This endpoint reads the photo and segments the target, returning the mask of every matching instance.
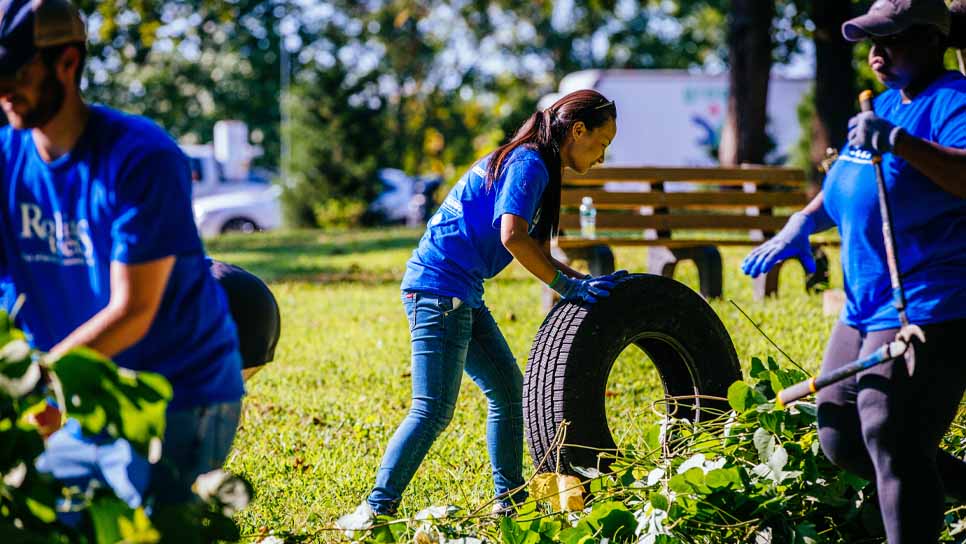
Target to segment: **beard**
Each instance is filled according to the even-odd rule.
[[[57,79],[52,70],[48,69],[43,79],[38,86],[38,102],[21,116],[21,129],[30,129],[44,126],[62,109],[66,94],[64,85]]]

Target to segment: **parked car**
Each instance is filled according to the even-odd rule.
[[[202,236],[210,237],[229,232],[252,232],[275,229],[281,226],[280,188],[273,186],[271,181],[275,174],[267,170],[251,167],[251,160],[261,155],[261,148],[249,144],[247,127],[242,121],[224,120],[215,124],[213,143],[201,145],[180,145],[181,149],[189,158],[192,180],[192,199],[195,222]]]
[[[273,185],[264,185],[260,188],[241,191],[220,193],[193,199],[194,218],[200,234],[204,237],[211,237],[230,232],[239,232],[248,233],[276,229],[282,225],[282,216],[280,202],[281,188]]]
[[[442,183],[442,177],[433,175],[421,176],[410,176],[397,169],[382,169],[377,172],[382,186],[382,191],[367,208],[364,221],[369,224],[405,224],[411,226],[423,226],[436,207],[435,192]]]

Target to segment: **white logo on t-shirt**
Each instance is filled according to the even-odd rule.
[[[86,220],[68,220],[61,212],[54,212],[51,217],[45,215],[42,208],[34,204],[22,203],[20,207],[20,227],[19,238],[25,242],[42,241],[43,245],[35,243],[24,244],[21,256],[26,262],[47,262],[66,266],[85,265],[89,266],[93,264],[94,248],[90,233],[90,227]]]

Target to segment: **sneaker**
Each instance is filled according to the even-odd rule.
[[[512,503],[501,501],[496,501],[491,508],[491,515],[501,517],[515,517],[517,514],[517,510]]]
[[[335,523],[336,528],[343,530],[348,538],[353,538],[355,531],[365,531],[371,528],[377,515],[367,501],[363,501],[352,513],[341,516]]]

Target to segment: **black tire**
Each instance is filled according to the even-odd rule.
[[[635,274],[626,277],[613,290],[610,296],[594,304],[563,302],[556,305],[543,322],[531,349],[525,374],[523,399],[527,442],[538,471],[553,471],[556,467],[556,453],[551,451],[554,436],[563,421],[569,421],[564,448],[560,451],[560,472],[576,474],[572,467],[598,467],[604,471],[609,463],[606,458],[598,458],[598,452],[616,448],[605,411],[605,392],[610,372],[617,357],[633,343],[645,352],[655,364],[667,396],[705,395],[725,398],[730,385],[742,377],[734,346],[724,325],[703,298],[686,286],[672,279],[650,274]],[[679,403],[675,416],[692,420],[710,419],[728,409],[727,402],[700,398]]]
[[[258,232],[262,230],[257,223],[250,219],[242,217],[237,217],[228,220],[221,229],[222,234],[234,232],[249,233]]]
[[[210,273],[219,283],[225,293],[231,315],[237,330],[243,369],[257,367],[273,361],[275,352],[281,331],[281,322],[280,313],[276,298],[270,289],[260,278],[238,266],[213,260],[209,264]]]

